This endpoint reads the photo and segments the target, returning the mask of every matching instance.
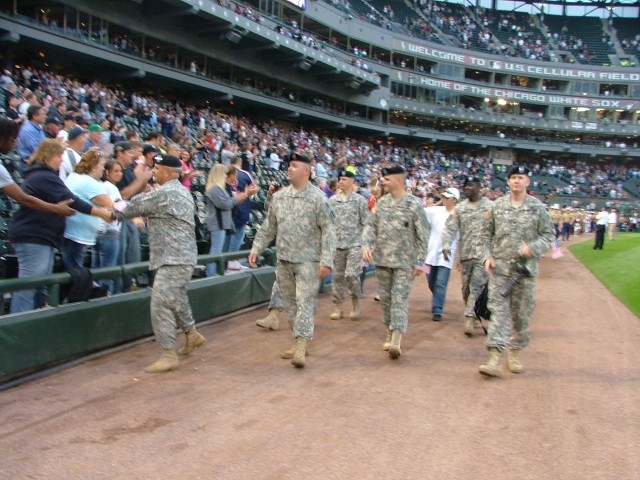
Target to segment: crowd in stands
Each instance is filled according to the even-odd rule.
[[[395,163],[405,164],[411,173],[407,187],[427,205],[437,201],[442,190],[462,183],[468,175],[482,177],[486,196],[493,199],[504,194],[504,184],[499,184],[501,171],[487,156],[425,148],[414,151],[391,144],[375,144],[353,138],[328,137],[312,130],[285,127],[272,122],[261,123],[215,111],[205,107],[114,88],[100,82],[85,83],[57,73],[25,67],[14,72],[4,71],[0,81],[6,100],[5,115],[20,126],[16,152],[9,163],[17,181],[25,174],[28,182],[30,173],[26,161],[35,156],[48,165],[57,156],[48,143],[44,153],[40,151],[45,142],[60,143],[64,152],[59,174],[70,190],[82,173],[84,182],[98,181],[104,170],[104,184],[108,186],[110,205],[149,188],[154,155],[162,151],[180,158],[183,164],[183,185],[193,193],[202,230],[206,239],[205,220],[213,207],[207,198],[215,165],[224,166],[224,172],[217,172],[220,189],[225,185],[225,176],[235,179],[229,183],[229,193],[246,206],[246,226],[251,208],[262,208],[257,202],[246,201],[251,195],[263,201],[268,187],[263,178],[274,178],[264,172],[278,172],[279,178],[284,178],[289,156],[295,151],[302,151],[314,159],[316,182],[329,196],[333,192],[338,169],[348,168],[353,170],[361,186],[361,193],[367,198],[374,194],[382,167]],[[596,167],[580,162],[572,164],[549,161],[530,165],[534,176],[532,193],[544,196],[555,193],[598,197],[621,204],[634,198],[623,188],[624,179],[640,177],[640,168],[609,164]],[[63,261],[65,265],[78,265],[86,249],[72,243],[68,251],[76,262]],[[129,263],[140,260],[139,243],[132,242],[138,253],[126,258],[111,252],[111,262]],[[550,175],[564,182],[549,189],[543,184]],[[130,234],[145,226],[132,222]],[[107,285],[109,289],[129,288],[125,285]],[[246,177],[239,191],[239,179],[243,171]],[[87,245],[101,244],[96,230],[94,242]],[[215,253],[224,248],[218,239]],[[83,168],[74,172],[73,161]],[[236,249],[240,249],[244,242],[236,240]]]

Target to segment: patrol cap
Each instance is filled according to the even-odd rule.
[[[475,176],[467,176],[464,181],[463,186],[468,184],[473,183],[480,184],[481,182],[479,178]]]
[[[353,172],[346,170],[340,170],[338,173],[338,178],[346,177],[351,178],[355,178],[355,176]]]
[[[520,175],[526,175],[528,176],[530,172],[528,168],[525,166],[521,165],[519,166],[513,166],[509,171],[507,178],[509,178],[513,175],[519,174]]]
[[[402,166],[398,165],[395,165],[390,167],[386,167],[381,170],[382,175],[385,176],[396,174],[405,174],[406,170]]]
[[[448,187],[442,194],[443,197],[448,198],[454,198],[457,200],[461,199],[460,198],[460,193],[458,189],[454,187]]]
[[[297,153],[293,153],[291,156],[290,161],[298,161],[311,165],[312,163],[311,159],[305,155]]]
[[[172,155],[166,154],[158,154],[153,157],[153,162],[154,161],[156,165],[163,166],[171,168],[181,168],[182,165],[178,157]]]

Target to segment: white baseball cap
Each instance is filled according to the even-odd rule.
[[[447,198],[454,198],[457,200],[461,199],[460,198],[460,193],[458,189],[454,187],[448,187],[441,195]]]

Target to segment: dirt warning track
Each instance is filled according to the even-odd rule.
[[[255,326],[255,321],[266,314],[266,307],[201,329],[209,342],[183,361],[178,372],[148,376],[141,370],[157,356],[157,346],[151,342],[102,357],[0,394],[0,478],[5,479],[355,479],[401,478],[412,479],[639,479],[640,467],[640,320],[603,288],[587,270],[569,253],[557,260],[543,259],[538,284],[538,305],[532,321],[532,342],[522,356],[527,373],[490,379],[476,373],[487,354],[480,334],[470,339],[464,336],[458,273],[452,273],[443,322],[431,322],[430,297],[424,277],[417,280],[411,295],[410,322],[400,359],[392,362],[381,348],[384,332],[379,321],[379,305],[373,301],[376,280],[366,281],[361,320],[328,320],[332,307],[328,293],[321,295],[307,367],[298,371],[278,354],[292,344],[288,331],[267,332]]]

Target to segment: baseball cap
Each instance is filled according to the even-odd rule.
[[[448,187],[442,194],[443,197],[450,198],[454,198],[457,200],[461,199],[460,198],[460,193],[458,189],[454,187]]]
[[[102,129],[99,125],[94,123],[89,126],[88,129],[89,132],[101,132],[102,130]]]
[[[151,152],[156,153],[160,153],[160,151],[156,146],[149,144],[145,144],[143,145],[142,154],[145,155],[146,155]]]
[[[68,140],[73,140],[81,135],[88,133],[87,131],[82,128],[78,126],[72,128],[69,132],[68,136]]]

